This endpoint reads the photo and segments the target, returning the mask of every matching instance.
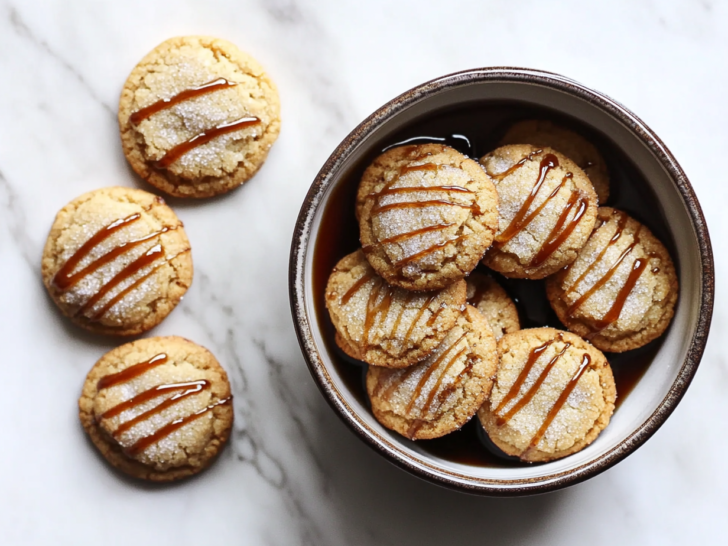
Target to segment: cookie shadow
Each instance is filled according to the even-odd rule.
[[[328,474],[325,479],[332,506],[339,525],[359,540],[366,536],[369,544],[457,544],[461,543],[516,544],[535,542],[548,525],[550,518],[571,493],[567,490],[535,496],[514,498],[483,497],[462,493],[429,483],[398,468],[367,447],[328,410],[328,416],[319,421],[320,428],[317,432],[327,449],[319,454]]]

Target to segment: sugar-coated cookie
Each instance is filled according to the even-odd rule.
[[[486,399],[490,392],[497,363],[497,353],[495,339],[485,318],[473,306],[468,306],[440,345],[424,362],[403,370],[396,370],[370,366],[367,374],[366,385],[374,415],[381,424],[410,439],[428,439],[440,437],[460,428],[473,416]]]
[[[499,196],[499,228],[493,244],[487,252],[483,261],[488,267],[508,277],[516,278],[541,279],[557,271],[572,262],[592,231],[596,220],[597,198],[589,179],[575,163],[555,150],[527,145],[507,145],[493,151],[479,160],[494,183]]]
[[[512,125],[501,140],[500,145],[515,144],[528,144],[540,147],[549,147],[558,151],[576,163],[585,173],[589,178],[599,199],[600,204],[605,203],[609,197],[610,184],[608,171],[605,160],[594,145],[579,134],[547,120],[523,120]]]
[[[547,280],[547,296],[552,307],[563,324],[603,351],[620,352],[638,348],[658,337],[666,330],[673,316],[678,294],[678,280],[672,260],[667,250],[648,228],[621,211],[607,207],[599,207],[598,225],[574,262],[568,267]]]
[[[468,303],[478,309],[487,320],[497,341],[506,334],[520,330],[520,321],[515,303],[495,279],[489,275],[475,271],[467,279],[467,295]]]
[[[280,107],[277,89],[257,61],[226,40],[200,36],[170,38],[152,50],[132,71],[123,88],[120,100],[118,117],[124,153],[132,167],[140,176],[156,187],[172,195],[182,197],[207,197],[229,191],[251,178],[263,163],[280,130]]]
[[[463,278],[473,270],[491,243],[498,225],[498,197],[492,183],[477,163],[450,147],[438,144],[424,144],[392,148],[376,158],[364,173],[358,191],[356,209],[359,222],[362,247],[371,265],[388,283],[410,290],[431,290],[441,288]]]
[[[232,398],[226,373],[211,353],[199,345],[180,337],[157,337],[138,340],[118,347],[102,357],[88,373],[79,402],[79,413],[82,425],[104,457],[115,467],[134,477],[157,481],[171,481],[195,474],[206,468],[226,442],[233,422]]]
[[[505,336],[498,343],[499,361],[494,385],[489,399],[478,412],[480,421],[492,441],[508,455],[516,456],[525,462],[542,462],[561,458],[581,450],[595,440],[608,423],[614,410],[616,398],[616,387],[609,363],[600,351],[574,334],[549,328],[525,329]]]
[[[192,282],[193,270],[190,245],[180,220],[161,198],[141,190],[118,187],[112,187],[89,192],[73,200],[58,213],[47,240],[42,258],[42,278],[49,293],[64,314],[77,324],[93,332],[120,335],[136,335],[153,327],[163,320],[177,304]]]
[[[346,354],[373,365],[397,368],[410,366],[427,357],[441,342],[460,316],[466,300],[466,281],[458,281],[443,289],[430,292],[412,292],[389,285],[372,269],[361,249],[343,258],[335,267],[329,278],[326,290],[326,304],[333,323],[337,331],[337,343]]]

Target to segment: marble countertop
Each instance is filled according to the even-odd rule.
[[[441,489],[398,470],[361,443],[332,413],[310,377],[295,338],[288,304],[287,267],[290,238],[298,210],[311,181],[336,144],[371,111],[414,85],[449,72],[486,65],[527,66],[561,73],[609,95],[633,110],[662,137],[687,172],[704,207],[713,239],[718,279],[728,272],[728,259],[723,253],[728,232],[725,151],[728,147],[728,110],[724,96],[728,81],[728,2],[629,0],[606,2],[516,0],[509,2],[367,2],[276,0],[130,0],[115,3],[86,0],[1,0],[0,7],[0,334],[2,341],[2,448],[0,452],[0,526],[3,545],[161,544],[372,545],[485,543],[577,545],[723,543],[728,529],[728,467],[725,463],[728,404],[728,363],[721,339],[728,333],[726,292],[719,285],[711,338],[697,377],[676,412],[648,443],[619,465],[586,483],[544,496],[504,500],[473,497]],[[227,196],[204,201],[169,200],[185,224],[195,252],[195,281],[183,303],[152,335],[180,334],[210,348],[229,371],[236,400],[235,428],[228,448],[208,472],[183,483],[162,487],[136,483],[111,470],[86,439],[77,419],[77,396],[91,364],[120,341],[84,333],[61,317],[43,290],[39,272],[41,250],[54,215],[61,206],[83,192],[110,185],[147,187],[128,167],[122,155],[115,116],[120,87],[134,64],[160,41],[179,34],[208,34],[227,38],[258,58],[280,87],[283,130],[263,169],[252,181]]]

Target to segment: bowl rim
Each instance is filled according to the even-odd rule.
[[[325,399],[347,426],[369,446],[396,466],[430,482],[463,492],[495,496],[517,496],[548,492],[581,482],[599,474],[625,458],[648,440],[662,425],[678,405],[695,375],[707,342],[714,304],[714,267],[712,249],[706,221],[695,193],[686,175],[666,145],[640,118],[618,102],[567,77],[541,70],[513,67],[483,67],[452,73],[421,84],[399,95],[376,110],[347,135],[328,158],[313,181],[300,210],[294,229],[289,260],[289,296],[294,325],[299,343],[310,372]],[[316,348],[305,304],[306,258],[313,220],[334,175],[348,157],[372,132],[389,119],[424,99],[449,89],[486,82],[491,83],[522,83],[555,89],[586,101],[615,118],[641,140],[665,169],[681,196],[697,236],[700,254],[701,287],[698,319],[686,356],[670,389],[652,414],[636,429],[612,449],[573,469],[535,478],[493,480],[468,476],[416,460],[363,422],[336,389]]]

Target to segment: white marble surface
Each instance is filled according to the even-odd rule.
[[[726,182],[728,52],[728,3],[717,0],[604,2],[516,0],[505,2],[368,2],[272,0],[130,0],[112,3],[87,0],[0,0],[0,338],[2,342],[0,485],[0,541],[3,545],[168,544],[372,545],[486,543],[491,544],[724,544],[728,525],[728,471],[725,462],[728,404],[728,360],[724,354],[728,303],[725,292],[728,186]],[[394,96],[423,81],[455,70],[488,65],[528,66],[562,73],[617,99],[641,116],[665,140],[685,169],[703,203],[716,251],[718,295],[710,342],[696,380],[670,420],[643,448],[613,469],[588,482],[560,492],[532,498],[504,500],[471,497],[438,488],[401,472],[367,448],[332,414],[309,376],[295,338],[288,305],[287,266],[290,238],[299,206],[315,173],[338,142],[370,112]],[[283,131],[264,168],[248,185],[222,198],[196,202],[171,201],[185,224],[194,249],[195,281],[183,304],[151,334],[180,334],[211,348],[230,372],[236,398],[236,424],[231,444],[211,470],[185,483],[163,487],[138,484],[110,470],[84,436],[76,415],[76,400],[85,374],[98,357],[120,342],[83,333],[60,316],[44,292],[39,276],[40,252],[55,211],[82,192],[108,185],[145,186],[128,168],[120,149],[115,114],[119,90],[130,69],[148,50],[171,35],[206,33],[229,39],[258,58],[279,85],[283,108]]]

